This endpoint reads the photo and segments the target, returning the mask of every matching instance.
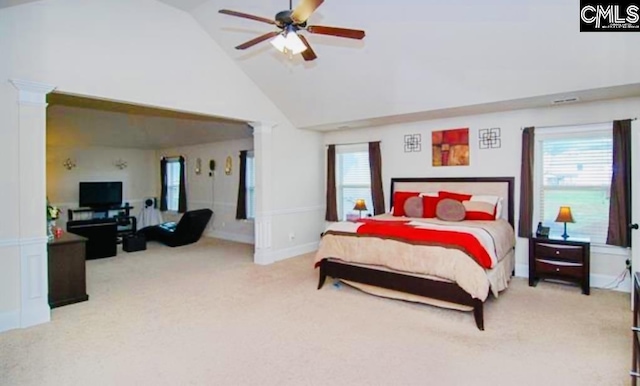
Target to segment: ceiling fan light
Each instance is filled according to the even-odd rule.
[[[279,34],[273,39],[269,42],[278,50],[284,53],[287,48],[287,39],[282,35],[284,34]]]
[[[287,34],[286,39],[286,49],[291,52],[295,55],[304,52],[307,48],[296,32],[292,31]]]

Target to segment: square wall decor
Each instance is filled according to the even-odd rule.
[[[488,129],[479,129],[479,149],[484,149],[501,148],[501,132],[500,128],[492,128]]]
[[[464,166],[469,165],[469,128],[459,128],[457,129],[452,129],[432,132],[432,166]]]
[[[405,135],[404,138],[404,152],[420,152],[421,150],[421,134],[411,134],[409,135]]]

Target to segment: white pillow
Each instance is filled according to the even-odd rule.
[[[503,205],[503,198],[498,196],[488,195],[473,195],[469,201],[478,201],[490,203],[496,207],[495,219],[501,218],[502,211]]]

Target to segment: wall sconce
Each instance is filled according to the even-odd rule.
[[[200,175],[201,173],[201,162],[202,164],[201,158],[197,158],[196,161],[195,169],[195,173],[196,175]]]
[[[115,163],[114,162],[115,166],[121,170],[127,167],[127,162],[121,159],[118,159]]]
[[[229,156],[226,158],[225,165],[225,174],[227,175],[231,175],[232,171],[232,160],[231,156]]]
[[[75,161],[69,158],[68,158],[64,160],[62,165],[68,170],[70,170],[76,167],[76,165]]]

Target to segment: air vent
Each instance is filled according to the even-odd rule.
[[[558,99],[552,101],[552,105],[566,104],[570,103],[574,103],[579,101],[579,98],[577,97],[570,97],[566,98]]]

